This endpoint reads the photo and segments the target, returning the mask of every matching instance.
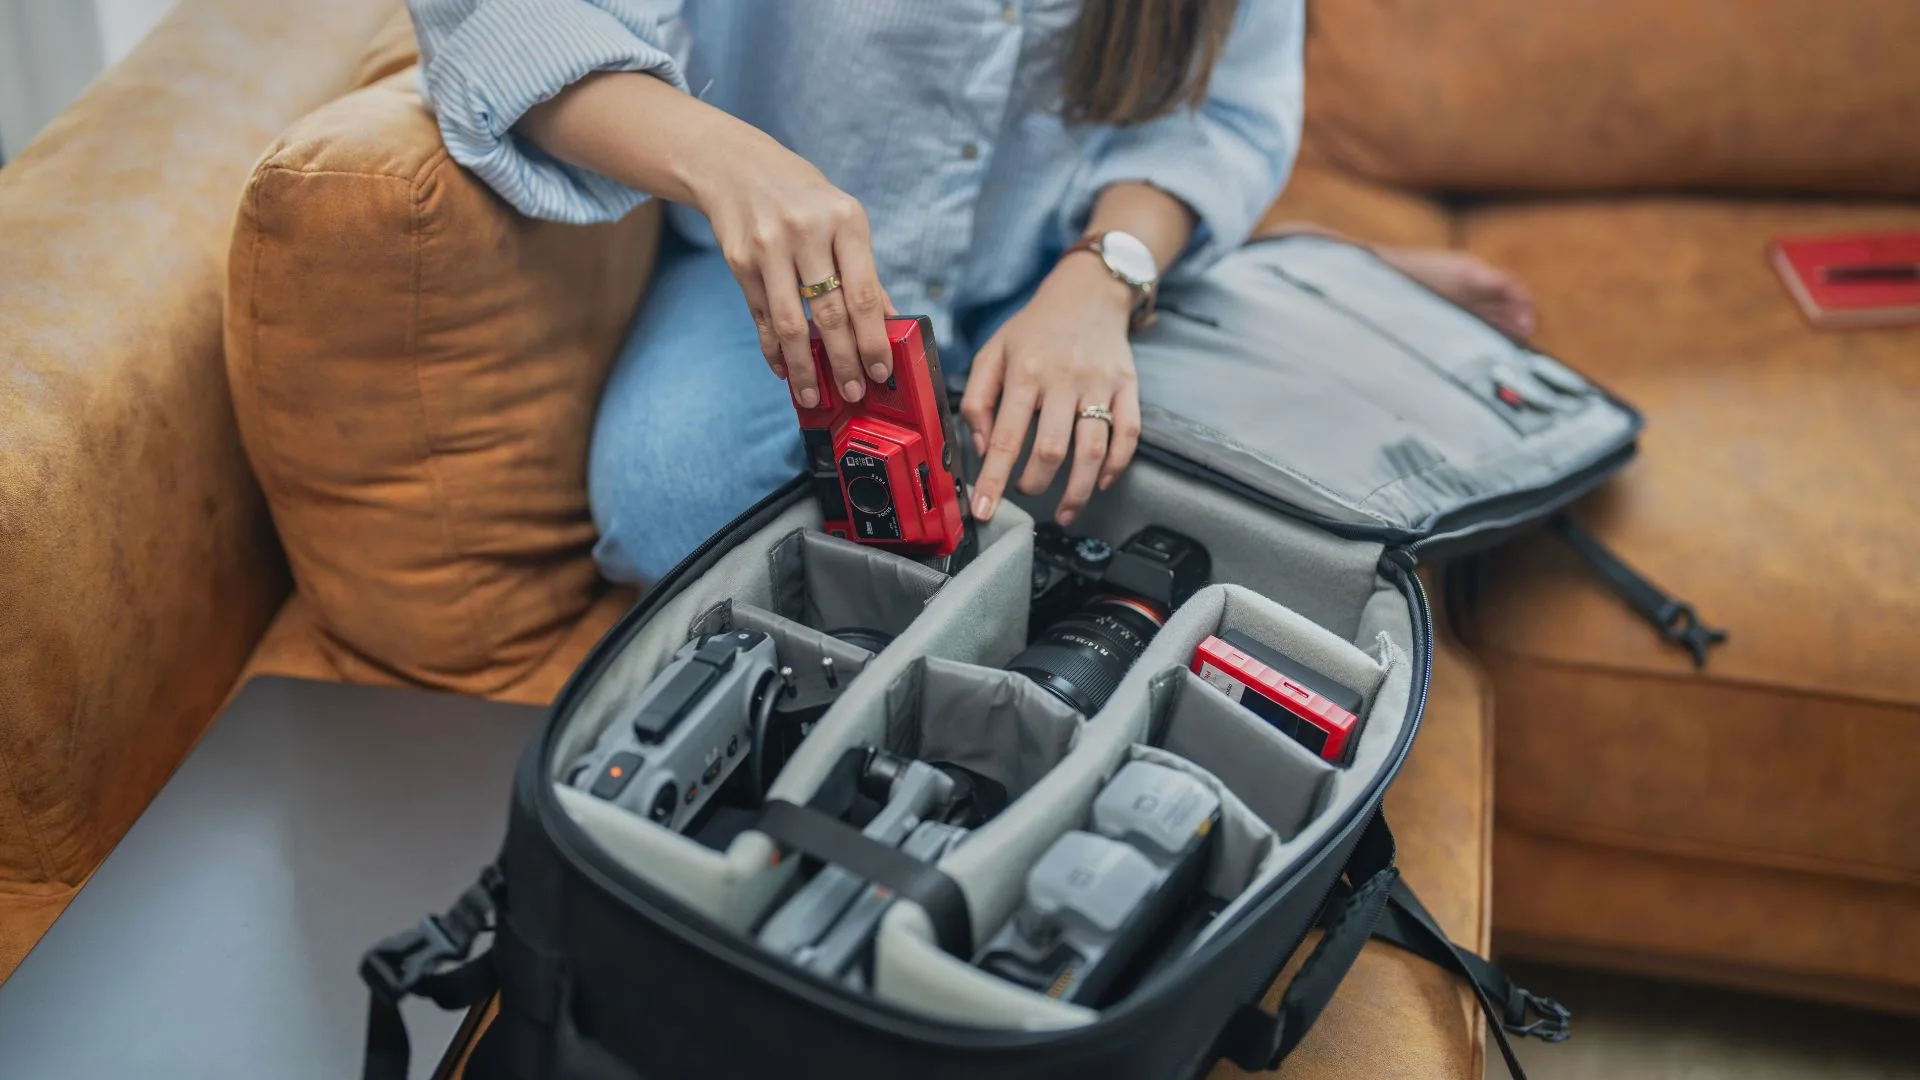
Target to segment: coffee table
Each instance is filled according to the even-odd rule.
[[[263,676],[245,686],[65,912],[0,990],[0,1077],[123,1080],[127,1077],[193,1077],[197,1080],[329,1080],[359,1074],[368,999],[356,969],[367,946],[448,906],[496,854],[504,833],[512,773],[544,710],[447,695]],[[414,1000],[403,1008],[414,1044],[413,1078],[432,1077],[443,1050],[461,1044],[462,1017]]]

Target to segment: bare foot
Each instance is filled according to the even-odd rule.
[[[1524,341],[1536,330],[1536,317],[1531,294],[1516,277],[1468,253],[1439,248],[1379,247],[1375,251],[1391,265],[1429,289],[1483,319],[1512,338]]]

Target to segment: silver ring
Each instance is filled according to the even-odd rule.
[[[1095,404],[1084,406],[1080,409],[1078,414],[1079,418],[1097,420],[1104,422],[1111,428],[1113,419],[1109,406]]]

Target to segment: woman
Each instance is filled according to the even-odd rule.
[[[595,556],[611,579],[650,582],[750,503],[802,469],[801,443],[786,393],[816,402],[807,317],[819,325],[837,387],[851,400],[891,373],[882,320],[891,311],[931,315],[947,370],[970,371],[961,408],[985,461],[973,491],[976,518],[992,518],[1031,429],[1034,445],[1017,487],[1038,494],[1064,466],[1070,475],[1055,517],[1064,525],[1130,463],[1140,429],[1129,330],[1159,284],[1190,279],[1246,237],[1289,175],[1301,125],[1301,0],[410,0],[424,56],[422,83],[452,155],[525,214],[575,223],[615,219],[651,195],[671,201],[661,261],[602,397],[589,460],[589,497],[601,537]]]

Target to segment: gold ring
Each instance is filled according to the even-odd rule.
[[[817,283],[802,286],[799,291],[802,298],[806,300],[811,300],[838,290],[841,286],[841,282],[836,273]]]
[[[1095,404],[1082,407],[1077,415],[1082,419],[1089,419],[1098,420],[1106,423],[1111,427],[1113,418],[1109,406]]]

